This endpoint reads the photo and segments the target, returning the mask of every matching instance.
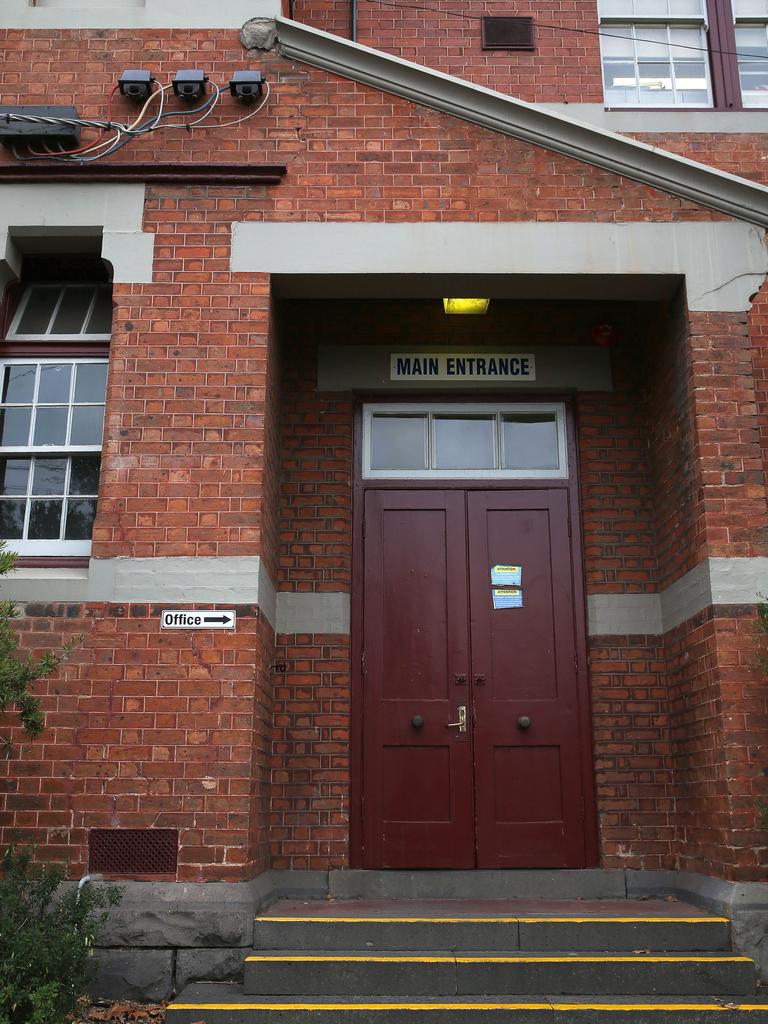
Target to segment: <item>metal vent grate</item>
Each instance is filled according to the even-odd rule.
[[[89,870],[96,873],[119,874],[170,874],[176,872],[178,851],[178,830],[174,829],[92,829],[89,836]]]
[[[484,16],[482,20],[482,49],[495,49],[531,51],[535,50],[533,28],[533,17],[498,17]]]

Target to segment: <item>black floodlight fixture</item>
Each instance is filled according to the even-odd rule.
[[[233,72],[229,84],[230,93],[235,97],[249,103],[262,96],[263,86],[265,79],[260,71],[252,70],[241,70]]]
[[[149,70],[139,69],[125,69],[118,80],[119,91],[125,97],[136,102],[145,102],[151,94],[153,84],[155,80]]]
[[[202,99],[205,95],[208,78],[201,69],[184,69],[177,71],[172,82],[173,90],[176,96],[189,101],[196,101]]]

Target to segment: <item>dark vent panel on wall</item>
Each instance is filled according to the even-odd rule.
[[[534,51],[533,17],[498,17],[484,16],[482,20],[482,48],[488,50],[498,49],[524,51]]]
[[[177,867],[178,833],[176,829],[127,829],[92,829],[89,836],[89,870],[94,873],[115,874],[175,874]]]

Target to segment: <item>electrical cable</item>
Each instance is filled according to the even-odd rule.
[[[223,124],[217,124],[216,128],[225,128],[235,126],[242,123],[252,117],[260,111],[266,103],[270,94],[270,88],[268,82],[264,82],[265,89],[265,93],[262,99],[252,111],[240,118]]]
[[[468,21],[482,21],[482,15],[469,15],[454,11],[440,9],[423,5],[395,2],[395,0],[365,0],[369,3],[375,3],[394,8],[408,10],[420,10],[441,15],[445,15]],[[713,53],[728,56],[742,57],[757,60],[768,60],[768,54],[754,54],[736,50],[727,50],[718,48],[698,47],[686,44],[669,42],[668,45],[677,49],[685,49],[707,54]],[[537,28],[545,28],[563,32],[570,32],[608,38],[626,39],[628,37],[605,31],[573,27],[542,22],[537,19],[536,24]],[[654,44],[659,41],[635,36],[635,41]],[[666,24],[661,16],[658,23]],[[627,17],[627,24],[632,23],[632,19]],[[504,16],[516,16],[512,13]]]
[[[211,81],[212,92],[203,103],[185,111],[165,111],[165,94],[171,85],[158,86],[149,96],[136,117],[129,124],[113,121],[111,115],[113,98],[119,87],[115,86],[109,94],[106,120],[54,117],[39,115],[9,113],[4,116],[8,124],[17,121],[24,123],[57,126],[74,126],[98,129],[100,133],[98,138],[73,150],[66,150],[61,143],[57,143],[57,151],[52,150],[49,144],[43,141],[45,153],[29,148],[22,155],[14,143],[11,147],[12,155],[19,161],[47,160],[57,162],[85,164],[99,160],[116,152],[137,137],[158,130],[194,130],[236,126],[252,117],[262,109],[269,98],[270,90],[265,81],[265,95],[256,106],[244,116],[224,123],[208,120],[221,103],[222,89]],[[150,105],[157,101],[159,110],[153,115],[147,116]],[[182,116],[184,120],[178,123],[164,123],[163,119]],[[104,138],[108,131],[113,133],[110,137]],[[187,120],[194,115],[200,115],[191,120]]]

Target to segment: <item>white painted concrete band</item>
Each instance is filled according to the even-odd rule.
[[[258,606],[272,627],[278,633],[348,634],[350,627],[350,595],[343,593],[278,593],[263,560],[258,556],[226,556],[222,557],[199,557],[91,559],[89,568],[21,568],[0,583],[0,596],[20,603],[33,602],[75,603],[86,602],[175,604],[215,603],[232,605],[253,604]]]
[[[675,628],[711,605],[752,605],[763,595],[768,595],[768,557],[748,558],[713,558],[700,563],[660,593],[631,595],[591,595],[588,599],[588,625],[590,636],[636,634],[659,635]]]
[[[350,631],[350,599],[347,593],[279,593],[277,604],[277,633],[286,634],[312,633],[323,634],[348,635]]]
[[[91,559],[90,569],[20,569],[0,583],[0,596],[22,603],[39,601],[71,603],[88,602],[178,604],[213,602],[224,604],[257,604],[278,634],[307,633],[346,635],[350,632],[350,599],[347,593],[278,593],[259,556],[218,558],[141,558]],[[711,605],[753,605],[761,594],[768,594],[768,557],[747,558],[714,558],[701,563],[659,594],[595,594],[588,597],[588,631],[591,636],[630,635],[662,635]]]
[[[87,600],[121,603],[143,602],[184,604],[189,603],[212,602],[238,604],[258,604],[261,578],[261,559],[257,556],[224,556],[217,557],[131,558],[95,559],[90,560]]]
[[[0,191],[0,277],[20,276],[22,240],[33,237],[101,236],[101,255],[112,263],[114,283],[147,283],[152,281],[154,234],[142,232],[145,191],[144,184],[5,184]]]
[[[588,631],[590,636],[611,635],[658,635],[663,632],[660,596],[656,593],[649,594],[598,594],[588,596]]]
[[[246,19],[257,17],[271,18],[281,13],[280,0],[228,0],[222,3],[200,3],[193,0],[90,0],[37,0],[36,6],[31,6],[29,0],[2,0],[0,7],[0,28],[21,29],[181,28],[185,29],[208,28],[239,28]]]
[[[608,110],[600,103],[541,103],[541,107],[554,113],[580,120],[608,131],[619,132],[658,134],[698,133],[705,134],[765,134],[768,130],[768,110],[722,111],[710,110],[662,109],[654,110],[614,109]]]
[[[689,309],[696,311],[744,311],[750,309],[750,298],[761,286],[768,271],[768,252],[762,230],[740,222],[643,223],[359,223],[325,222],[300,223],[240,222],[233,224],[231,264],[232,271],[283,274],[417,274],[637,275],[685,275]]]

